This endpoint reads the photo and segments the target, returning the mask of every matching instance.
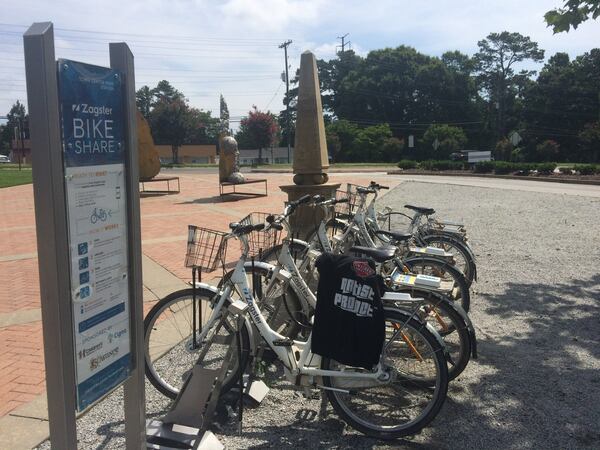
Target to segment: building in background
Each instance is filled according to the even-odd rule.
[[[262,149],[262,164],[279,164],[288,163],[288,151],[287,147],[273,147],[273,148]],[[247,165],[258,164],[259,160],[259,153],[258,149],[240,149],[240,165]],[[289,162],[293,162],[293,148],[290,148]]]
[[[192,163],[203,164],[216,164],[216,145],[209,144],[203,145],[191,145],[183,145],[179,148],[178,155],[179,163],[186,164]],[[173,157],[171,145],[154,145],[158,152],[161,163],[173,163]]]

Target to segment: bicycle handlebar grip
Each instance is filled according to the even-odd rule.
[[[347,198],[341,198],[343,199],[339,199],[332,201],[332,204],[347,203],[349,202],[349,199]]]
[[[270,224],[270,228],[276,229],[276,230],[280,231],[284,228],[282,224],[273,222],[273,223]]]
[[[389,190],[389,187],[387,186],[378,185],[378,188],[381,189],[385,190]]]
[[[267,223],[272,224],[275,220],[275,216],[271,214],[272,215],[268,215],[265,219],[265,220]]]

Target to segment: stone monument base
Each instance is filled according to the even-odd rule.
[[[331,217],[330,213],[326,216],[322,208],[311,207],[306,205],[301,205],[289,219],[291,228],[295,237],[302,240],[306,240],[319,225],[323,219],[328,219]],[[288,201],[294,201],[307,194],[312,196],[319,195],[329,198],[335,198],[336,191],[342,185],[334,183],[326,183],[328,184],[308,185],[286,185],[280,186],[281,190],[288,194]]]

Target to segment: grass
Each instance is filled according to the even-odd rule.
[[[2,188],[32,183],[32,172],[30,167],[23,167],[21,171],[18,170],[18,166],[12,167],[13,165],[7,165],[8,167],[0,166],[0,188]]]

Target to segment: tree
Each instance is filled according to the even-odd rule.
[[[498,139],[506,134],[507,126],[507,114],[517,95],[517,91],[535,71],[523,71],[515,73],[515,64],[528,60],[536,62],[542,62],[544,55],[544,51],[538,48],[538,44],[529,38],[518,33],[512,33],[506,31],[499,33],[491,33],[484,39],[478,42],[479,51],[475,56],[476,65],[482,89],[487,95],[489,105],[497,105],[496,132]]]
[[[0,143],[0,151],[4,146],[10,149],[12,141],[14,137],[14,130],[16,126],[25,133],[25,138],[28,138],[28,115],[25,106],[17,100],[12,106],[7,116],[7,123],[1,128]]]
[[[538,161],[542,161],[547,162],[557,161],[559,156],[560,150],[560,144],[553,140],[549,139],[539,144],[536,149],[537,157]]]
[[[585,126],[584,130],[580,132],[578,136],[582,155],[582,160],[588,162],[600,162],[600,122],[596,121]]]
[[[334,132],[326,128],[326,140],[328,153],[331,157],[334,162],[337,160],[337,157],[341,149],[341,142],[339,136]]]
[[[461,128],[453,126],[441,124],[435,124],[430,126],[424,134],[423,139],[423,143],[426,150],[426,156],[436,159],[448,159],[451,153],[462,150],[467,142],[467,138],[464,132]]]
[[[402,159],[402,152],[404,148],[404,141],[395,137],[391,137],[386,139],[383,145],[382,152],[382,159],[387,162],[396,162]]]
[[[258,148],[259,152],[259,164],[262,163],[262,150],[271,146],[277,141],[279,135],[280,129],[277,119],[272,113],[259,111],[256,106],[253,106],[253,110],[249,111],[248,116],[243,118],[240,123],[240,128],[236,136],[241,148],[243,142],[244,147]]]
[[[576,30],[579,24],[590,19],[597,19],[600,14],[600,0],[565,0],[562,8],[557,8],[547,12],[544,17],[548,27],[552,27],[554,33],[566,32],[570,31],[571,26]]]
[[[171,145],[173,158],[173,163],[179,163],[178,154],[179,147],[185,143],[189,136],[196,132],[199,125],[193,111],[183,99],[178,99],[171,101],[159,101],[154,107],[150,115],[150,126],[154,140],[158,143],[167,143]]]
[[[136,93],[136,103],[139,110],[148,120],[154,140],[159,144],[166,144],[171,145],[174,164],[179,162],[178,153],[180,145],[193,143],[200,144],[209,144],[217,141],[220,124],[220,119],[211,117],[211,112],[191,107],[183,94],[172,86],[167,80],[161,80],[155,88],[151,89],[147,86],[143,86]]]
[[[149,119],[151,109],[153,104],[154,95],[152,91],[148,86],[144,85],[143,87],[139,89],[136,93],[136,105],[138,109],[144,117],[144,118]]]

